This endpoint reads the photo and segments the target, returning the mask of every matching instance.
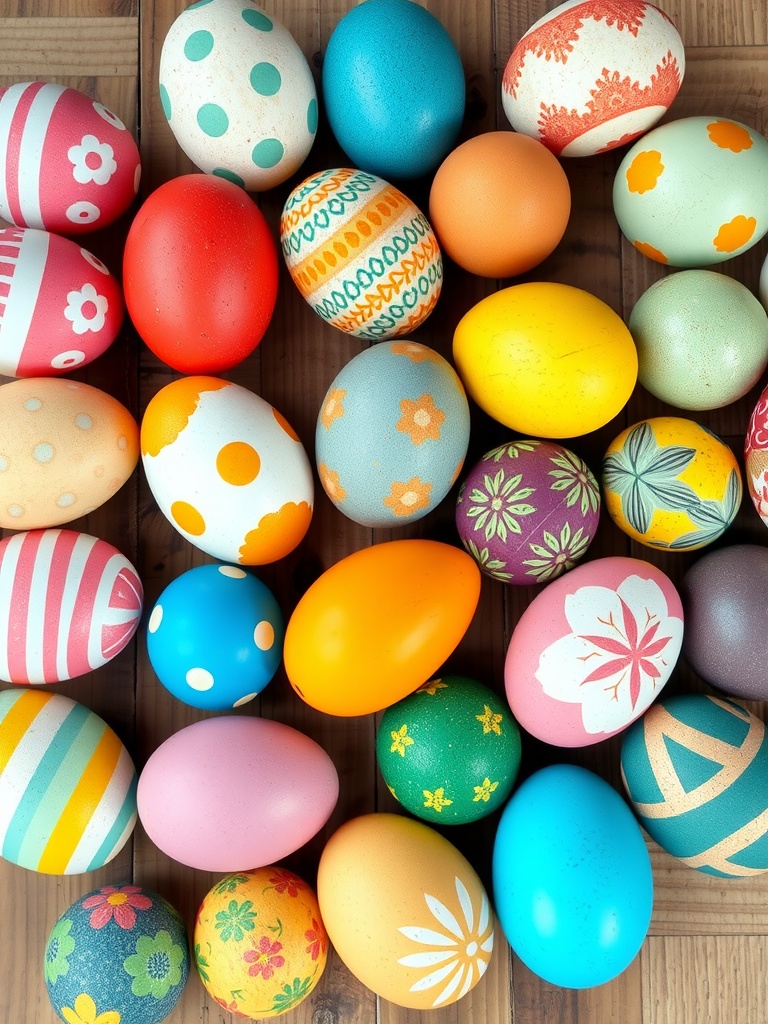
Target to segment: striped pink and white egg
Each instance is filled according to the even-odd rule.
[[[140,157],[136,141],[121,119],[101,103],[74,88],[39,81],[16,83],[0,89],[0,217],[15,225],[44,229],[70,235],[95,230],[111,223],[127,210],[138,192],[141,169]]]
[[[0,541],[0,680],[20,684],[54,683],[80,676],[107,663],[124,649],[138,628],[143,602],[143,586],[131,562],[118,550],[105,540],[72,530],[46,529],[14,534]]]

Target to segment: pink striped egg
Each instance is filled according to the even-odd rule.
[[[22,82],[0,89],[0,217],[18,226],[42,228],[68,235],[91,231],[111,223],[127,210],[138,191],[141,169],[139,152],[135,140],[121,120],[101,103],[75,89],[52,83]]]
[[[134,567],[120,551],[102,539],[70,530],[48,529],[18,533],[0,540],[0,680],[21,684],[54,683],[80,676],[109,662],[129,643],[139,624],[143,600],[143,587]]]
[[[39,229],[11,227],[0,230],[0,373],[13,377],[55,376],[91,362],[111,345],[122,325],[124,309],[121,288],[104,263],[72,240]]]

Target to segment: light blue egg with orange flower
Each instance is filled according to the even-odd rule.
[[[422,518],[444,499],[461,471],[469,442],[470,414],[464,387],[450,363],[435,350],[407,339],[379,343],[359,353],[343,367],[328,389],[321,406],[316,426],[315,449],[319,478],[328,497],[345,516],[366,527],[397,527]]]

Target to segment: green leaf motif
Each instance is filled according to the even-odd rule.
[[[475,520],[474,531],[483,530],[486,541],[491,541],[497,535],[503,544],[510,533],[519,535],[522,531],[516,517],[532,514],[536,511],[535,507],[526,501],[534,492],[535,488],[529,487],[521,487],[522,474],[514,474],[507,479],[502,467],[493,476],[486,474],[483,479],[485,490],[478,487],[473,488],[470,498],[471,505],[466,516]]]
[[[567,491],[566,500],[566,507],[571,508],[578,502],[582,516],[586,516],[590,511],[594,512],[598,511],[600,502],[600,491],[596,479],[587,466],[571,452],[564,450],[563,452],[552,456],[550,461],[559,468],[548,472],[548,476],[554,478],[554,482],[550,485],[550,489],[556,491]]]
[[[739,475],[734,469],[730,471],[723,500],[702,499],[695,495],[693,501],[687,510],[689,517],[698,529],[676,537],[670,542],[654,541],[654,546],[671,550],[685,550],[701,548],[718,539],[730,525],[738,512],[742,497],[742,487]]]
[[[491,557],[488,547],[479,548],[472,540],[467,540],[465,543],[466,548],[481,568],[494,578],[502,582],[507,582],[513,578],[513,573],[503,571],[507,563],[503,560]]]
[[[275,994],[272,1005],[269,1009],[274,1013],[281,1013],[291,1008],[301,1001],[309,992],[312,980],[312,975],[303,979],[296,977],[291,985],[286,984],[279,993]]]
[[[519,441],[504,445],[498,447],[487,454],[485,458],[493,458],[494,463],[500,461],[505,455],[510,458],[517,458],[522,451],[533,452],[542,442],[535,440],[527,440],[525,441]]]
[[[525,575],[534,577],[537,582],[544,582],[555,578],[574,566],[576,562],[585,552],[591,540],[591,535],[585,535],[583,527],[572,533],[570,523],[565,523],[558,536],[546,531],[542,534],[545,546],[530,542],[528,547],[537,558],[524,560],[523,564],[529,567]]]
[[[194,947],[194,955],[197,968],[200,975],[204,982],[209,982],[209,976],[206,969],[210,966],[208,959],[202,954],[201,950],[200,943],[196,943]]]
[[[215,928],[220,931],[220,936],[223,942],[233,939],[237,942],[242,941],[246,932],[252,931],[255,927],[254,920],[257,915],[252,909],[254,901],[248,900],[239,905],[236,900],[231,900],[226,910],[220,911],[216,914],[215,923]]]
[[[214,894],[233,893],[239,885],[244,884],[248,882],[248,876],[241,874],[230,874],[220,881],[213,889]]]

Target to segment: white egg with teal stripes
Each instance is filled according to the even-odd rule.
[[[120,739],[103,719],[83,705],[57,693],[15,689],[0,691],[0,856],[12,863],[37,872],[58,875],[84,873],[102,867],[121,851],[135,826],[137,777],[133,761]]]
[[[185,9],[172,24],[163,42],[159,68],[159,94],[164,114],[181,149],[203,172],[219,175],[251,191],[263,191],[284,182],[301,166],[313,145],[318,123],[318,106],[315,83],[304,53],[289,31],[274,16],[250,0],[200,0]]]

